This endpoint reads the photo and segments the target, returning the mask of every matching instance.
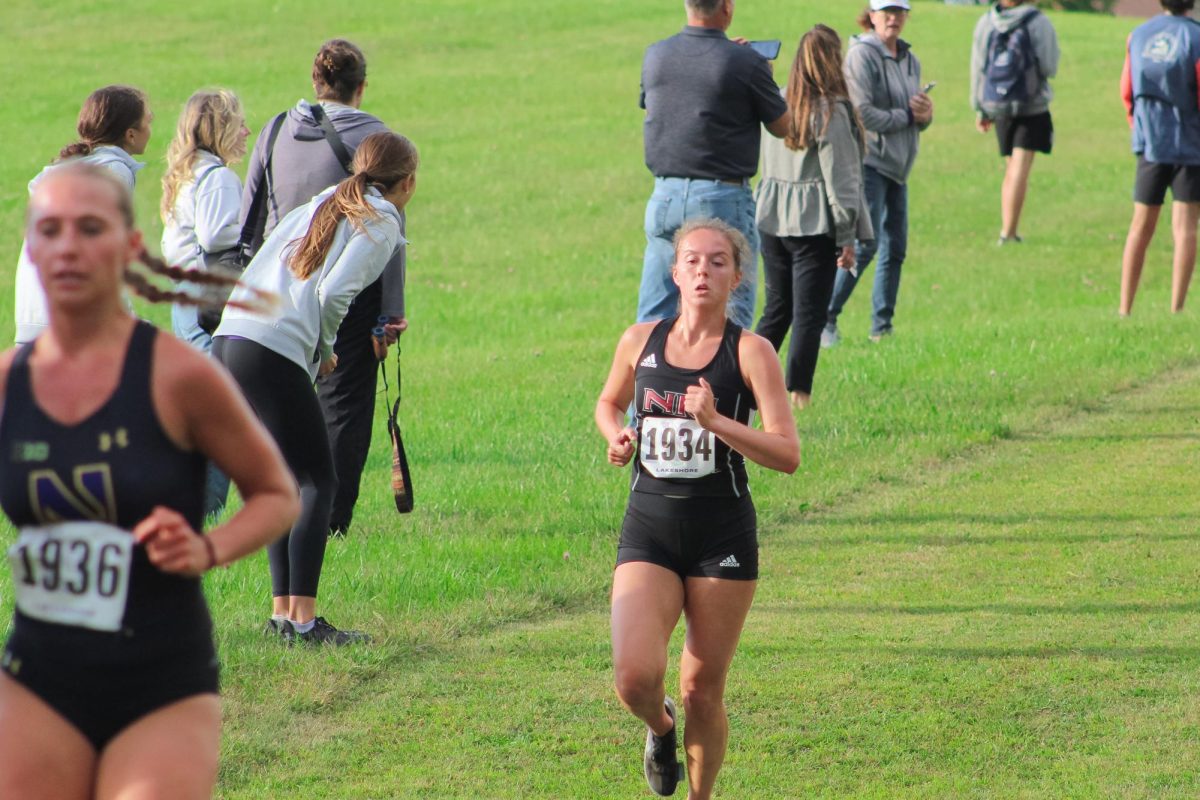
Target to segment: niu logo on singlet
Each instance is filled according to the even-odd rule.
[[[685,411],[686,393],[667,391],[661,394],[650,388],[644,388],[641,412],[646,413],[657,412],[674,416],[685,417],[691,416]],[[714,406],[717,400],[714,395]]]

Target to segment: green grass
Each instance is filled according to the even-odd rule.
[[[360,42],[371,61],[365,108],[413,138],[423,154],[418,193],[409,209],[410,275],[402,424],[416,483],[417,512],[400,518],[391,509],[381,429],[350,538],[331,544],[322,585],[322,614],[379,635],[373,647],[337,653],[284,652],[257,637],[268,610],[265,557],[253,557],[207,581],[225,663],[227,722],[222,797],[626,796],[638,790],[636,728],[610,698],[604,608],[627,477],[606,466],[590,414],[618,335],[633,315],[650,178],[642,163],[638,79],[643,48],[683,24],[678,1],[359,3],[348,9],[316,3],[11,2],[0,13],[11,42],[0,54],[10,121],[0,148],[0,249],[15,263],[28,180],[70,139],[81,99],[104,82],[129,82],[148,90],[158,119],[136,198],[146,236],[157,242],[158,179],[178,108],[194,88],[224,84],[241,94],[254,128],[310,90],[306,76],[319,41],[336,34]],[[1001,165],[992,139],[974,132],[965,92],[973,9],[920,2],[906,32],[936,88],[936,112],[910,184],[910,247],[893,340],[868,345],[866,288],[843,314],[844,346],[821,355],[814,406],[798,419],[805,462],[792,478],[753,470],[767,574],[730,691],[735,734],[723,796],[1194,796],[1195,741],[1193,613],[1179,595],[1193,584],[1188,439],[1166,435],[1194,429],[1196,404],[1171,394],[1176,414],[1131,413],[1130,429],[1085,434],[1109,439],[1052,438],[1107,408],[1106,398],[1197,365],[1197,314],[1168,315],[1169,253],[1162,234],[1152,250],[1134,319],[1116,322],[1117,282],[1134,167],[1116,85],[1131,20],[1052,12],[1064,50],[1055,106],[1056,153],[1036,162],[1020,247],[995,250]],[[823,20],[848,35],[858,2],[742,0],[733,33],[784,39],[786,55],[806,27]],[[1112,466],[1136,457],[1143,483],[1117,484]],[[458,789],[441,779],[448,762],[465,771]],[[0,330],[11,330],[11,306],[0,306]],[[1179,491],[1149,492],[1165,479]],[[1163,436],[1137,439],[1153,423]]]

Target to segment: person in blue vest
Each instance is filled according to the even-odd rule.
[[[1173,197],[1172,220],[1174,247],[1171,311],[1176,314],[1182,310],[1195,264],[1197,243],[1197,225],[1200,218],[1200,24],[1187,15],[1194,8],[1194,0],[1160,0],[1165,13],[1146,22],[1133,31],[1128,40],[1121,90],[1132,132],[1132,148],[1137,157],[1133,215],[1123,255],[1119,313],[1123,318],[1130,314],[1148,248],[1169,186]]]
[[[1051,154],[1054,132],[1049,106],[1053,93],[1048,80],[1056,75],[1060,53],[1055,30],[1048,17],[1027,0],[999,0],[978,22],[974,32],[971,59],[971,105],[976,114],[976,127],[983,134],[995,127],[1000,153],[1007,163],[1001,189],[1001,228],[997,245],[1022,242],[1018,229],[1035,153]]]

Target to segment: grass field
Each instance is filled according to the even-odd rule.
[[[330,546],[322,586],[322,614],[378,635],[372,647],[336,652],[285,651],[257,635],[269,608],[265,558],[251,558],[207,581],[225,665],[226,739],[220,797],[638,797],[638,728],[611,696],[604,606],[627,477],[606,466],[590,413],[618,336],[633,315],[650,178],[642,163],[638,79],[643,48],[682,25],[681,3],[608,0],[563,5],[522,0],[317,3],[9,2],[0,14],[11,43],[0,52],[9,122],[0,146],[0,250],[16,258],[28,180],[71,138],[79,103],[95,86],[124,81],[148,90],[158,121],[136,197],[143,227],[157,241],[158,179],[178,108],[196,87],[226,85],[241,94],[254,127],[309,92],[310,59],[323,38],[340,35],[361,43],[371,61],[365,108],[414,139],[423,154],[418,193],[409,209],[410,275],[402,423],[416,482],[417,512],[401,519],[391,510],[383,448],[373,451],[352,535]],[[1052,12],[1064,50],[1055,105],[1056,153],[1036,163],[1020,248],[994,249],[1001,164],[992,139],[974,132],[965,95],[970,34],[979,10],[919,2],[906,32],[936,89],[936,112],[910,185],[910,245],[894,338],[869,346],[865,291],[843,315],[844,346],[821,356],[813,407],[798,418],[805,460],[795,477],[753,470],[765,574],[730,691],[734,738],[720,789],[723,797],[1189,797],[1197,795],[1196,503],[1194,499],[1198,316],[1168,314],[1169,254],[1159,233],[1133,319],[1117,322],[1117,280],[1134,169],[1116,86],[1131,20]],[[818,20],[850,34],[857,2],[742,0],[732,33],[793,42]],[[11,305],[0,304],[0,330],[11,330]]]

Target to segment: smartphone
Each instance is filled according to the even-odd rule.
[[[937,85],[937,81],[932,81],[925,84],[921,89],[922,93],[928,93]]]
[[[769,60],[774,60],[778,57],[781,47],[781,40],[765,40],[749,41],[749,46],[766,59]]]

